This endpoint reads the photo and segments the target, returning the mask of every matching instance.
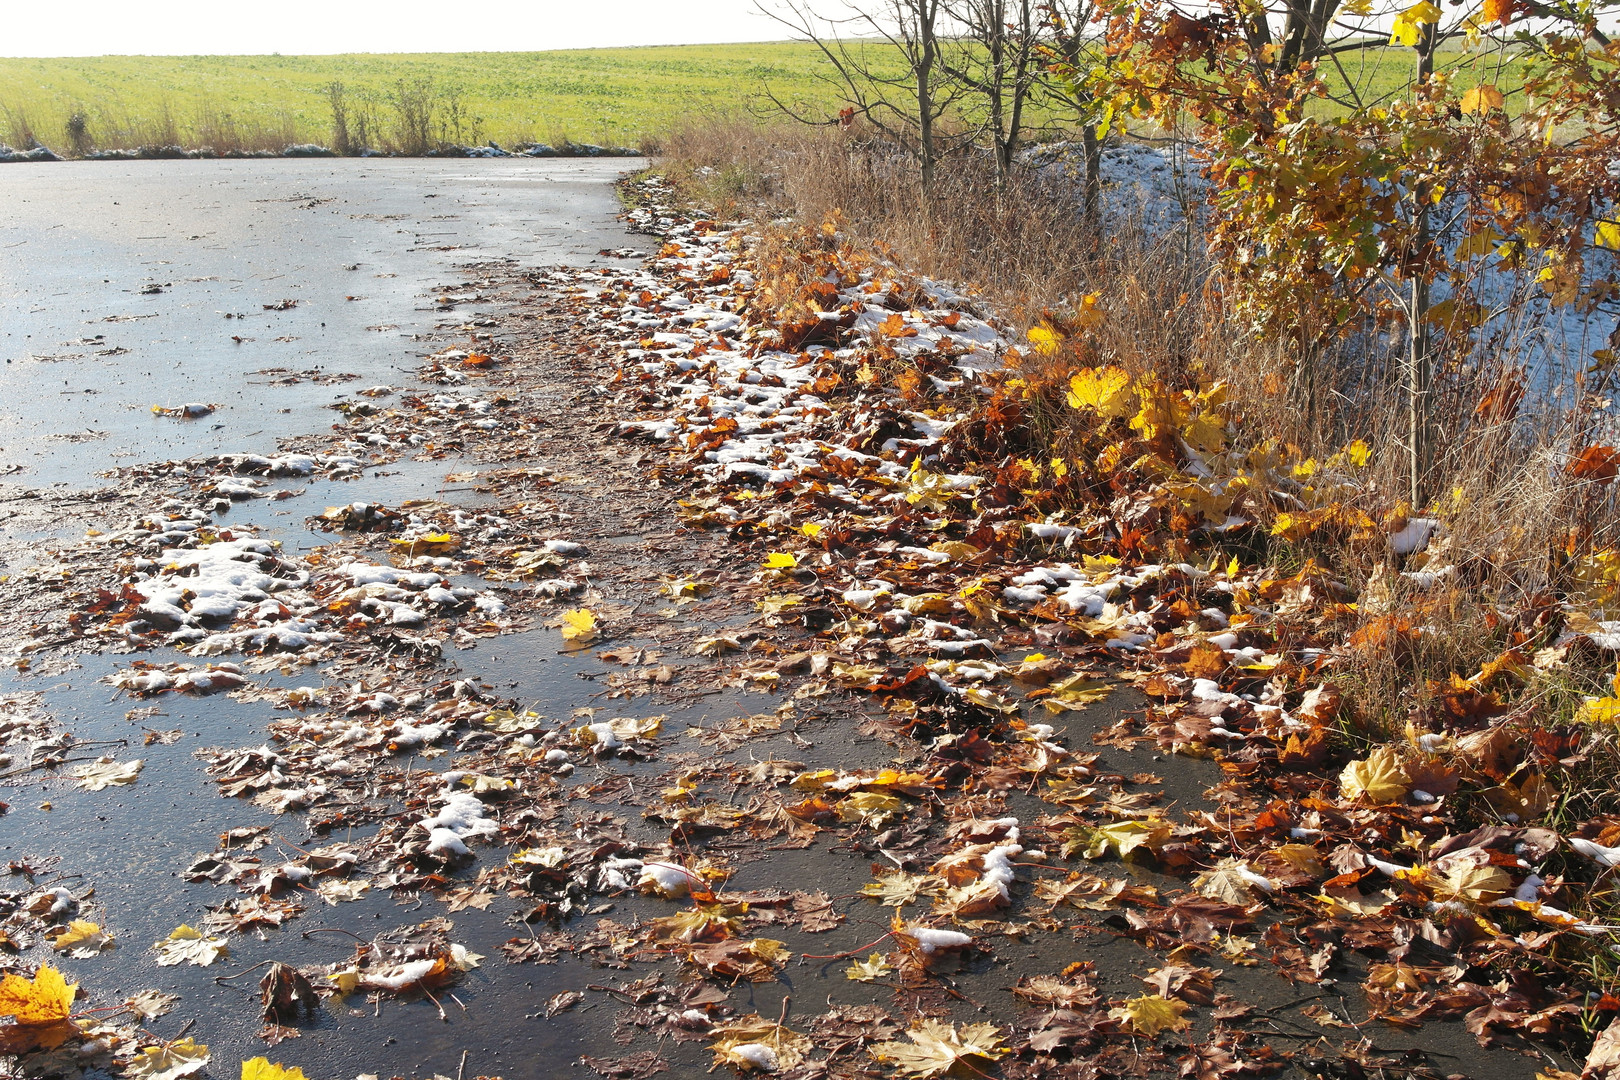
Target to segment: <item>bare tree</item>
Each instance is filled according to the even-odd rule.
[[[832,73],[820,77],[833,84],[849,107],[837,118],[816,118],[771,94],[771,101],[783,112],[809,123],[851,123],[857,116],[895,142],[908,148],[917,160],[923,191],[932,192],[937,161],[960,137],[942,132],[940,123],[961,96],[963,88],[949,79],[942,65],[942,33],[949,19],[944,0],[877,0],[865,10],[846,9],[836,16],[825,14],[810,0],[782,0],[769,4],[762,1],[758,10],[790,29],[797,36],[813,42],[831,65]]]
[[[1083,215],[1096,228],[1101,222],[1101,129],[1103,118],[1098,102],[1088,85],[1088,74],[1103,60],[1100,40],[1087,32],[1097,11],[1097,0],[1044,0],[1039,9],[1046,30],[1040,48],[1044,62],[1040,70],[1042,87],[1048,94],[1073,110],[1081,139],[1085,171],[1082,194]]]
[[[983,116],[980,128],[989,135],[998,177],[1003,181],[1012,168],[1024,129],[1024,112],[1039,73],[1038,56],[1039,10],[1033,0],[946,0],[946,11],[950,18],[952,34],[943,53],[942,69],[956,84],[981,100]]]

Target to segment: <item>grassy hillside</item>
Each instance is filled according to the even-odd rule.
[[[822,65],[812,47],[798,42],[517,53],[369,54],[322,56],[206,56],[196,57],[0,58],[0,139],[21,144],[29,133],[53,148],[73,144],[66,125],[74,112],[83,114],[88,141],[100,147],[170,144],[277,149],[291,142],[332,142],[333,116],[326,90],[334,81],[344,83],[351,130],[365,123],[373,146],[393,145],[400,138],[401,100],[427,90],[435,136],[467,144],[492,139],[500,143],[573,141],[636,145],[642,136],[690,114],[747,107],[766,88],[814,104],[831,105],[833,97],[814,77]]]
[[[336,143],[330,86],[341,83],[349,136],[355,148],[419,150],[439,142],[512,144],[571,141],[635,146],[682,118],[768,107],[767,91],[816,115],[827,116],[840,106],[833,86],[821,79],[830,69],[813,45],[800,42],[508,53],[358,54],[327,56],[204,56],[188,57],[0,58],[0,140],[25,147],[32,138],[59,150],[176,145],[231,150],[280,149],[292,143]],[[1410,77],[1410,59],[1400,50],[1376,50],[1349,58],[1343,73],[1331,72],[1328,81],[1342,91],[1346,79],[1368,98],[1399,90]],[[1026,114],[1033,124],[1064,118],[1038,105]],[[1481,76],[1466,67],[1456,77],[1469,85]],[[1463,58],[1443,55],[1442,70]],[[82,129],[69,131],[73,116],[82,117]]]

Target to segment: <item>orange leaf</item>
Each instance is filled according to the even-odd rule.
[[[1579,479],[1590,480],[1600,484],[1612,482],[1620,472],[1620,449],[1609,446],[1592,445],[1587,447],[1569,466],[1570,474]]]

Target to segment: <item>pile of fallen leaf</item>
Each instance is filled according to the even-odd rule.
[[[654,485],[677,496],[683,536],[714,538],[722,563],[631,583],[600,571],[554,495],[576,479],[534,464],[547,434],[521,357],[477,337],[427,358],[420,375],[437,393],[369,387],[339,401],[343,424],[267,455],[220,456],[124,470],[125,520],[63,547],[12,585],[67,602],[12,645],[19,668],[65,647],[131,654],[110,683],[142,702],[177,693],[271,702],[279,712],[262,744],[198,752],[221,797],[242,800],[244,821],[182,872],[219,890],[207,918],[155,944],[156,963],[210,965],[231,956],[232,940],[382,891],[456,911],[511,908],[507,962],[549,964],[566,952],[625,977],[554,995],[538,1011],[555,1018],[593,994],[620,1003],[619,1040],[703,1041],[719,1066],[782,1075],[1257,1076],[1295,1067],[1431,1076],[1362,1042],[1364,1031],[1459,1019],[1486,1046],[1527,1038],[1585,1060],[1589,1077],[1620,1074],[1620,1002],[1599,974],[1619,930],[1606,882],[1620,859],[1620,816],[1569,795],[1611,745],[1617,698],[1594,697],[1577,725],[1553,722],[1524,690],[1551,673],[1613,665],[1620,637],[1602,565],[1583,596],[1536,597],[1502,618],[1500,656],[1444,685],[1390,736],[1349,723],[1340,674],[1377,649],[1398,660],[1431,632],[1408,601],[1456,578],[1441,520],[1367,511],[1358,478],[1366,446],[1310,463],[1244,433],[1215,386],[1172,387],[1101,362],[1046,385],[1025,360],[1084,337],[1084,319],[1015,339],[969,295],[911,275],[821,227],[778,242],[677,210],[668,183],[638,180],[630,219],[664,245],[643,269],[579,268],[523,276],[522,291],[578,325],[588,393]],[[479,960],[436,918],[360,939],[341,960],[300,969],[274,961],[260,983],[264,1039],[278,1043],[325,1002],[402,996],[433,1008]],[[616,668],[592,704],[546,716],[448,668],[450,652],[543,626]],[[3,1047],[50,1073],[40,1054],[122,1052],[129,1075],[184,1076],[207,1048],[150,1045],[79,1018],[42,967]],[[976,1015],[973,981],[1004,953],[1109,937],[1137,943],[1153,965],[1138,991],[1112,994],[1086,961],[1018,975],[990,1023]],[[217,512],[311,476],[355,482],[357,497],[310,520],[330,541],[294,555],[269,531],[221,524]],[[1358,596],[1315,561],[1284,571],[1248,556],[1255,534],[1306,538],[1336,531],[1388,552],[1380,587]],[[1316,1005],[1305,1036],[1229,992],[1233,972],[1264,963],[1309,994],[1363,970],[1361,1020]],[[364,500],[365,470],[405,458],[474,458],[481,505]],[[738,986],[784,982],[811,960],[872,991],[874,1002],[764,1017],[739,1004]],[[807,882],[734,890],[740,869],[813,846],[872,868],[856,894],[835,897]],[[18,767],[57,769],[77,745],[19,697],[0,728]],[[1220,771],[1203,804],[1171,805],[1136,751],[1213,761]],[[861,764],[801,737],[853,701],[891,760]],[[13,931],[87,950],[105,936],[55,895]],[[675,730],[664,708],[710,688],[759,695],[757,711]],[[885,930],[859,948],[796,956],[779,934],[834,934],[875,916]],[[88,789],[138,782],[139,760],[93,753],[72,774]],[[1115,694],[1143,695],[1141,709],[1077,746],[1087,709]],[[647,1050],[584,1062],[604,1076],[650,1076],[668,1063]],[[1032,414],[1056,406],[1080,417],[1066,446],[1042,444]],[[662,913],[644,918],[612,909],[627,896],[649,897]],[[295,846],[267,815],[292,815],[310,836]],[[308,671],[291,690],[260,677]]]

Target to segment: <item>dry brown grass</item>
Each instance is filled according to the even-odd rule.
[[[1423,593],[1397,574],[1424,561],[1395,558],[1380,537],[1415,511],[1405,504],[1404,405],[1399,327],[1374,327],[1334,341],[1305,366],[1289,343],[1262,340],[1225,316],[1218,268],[1208,265],[1198,238],[1178,229],[1157,235],[1129,223],[1099,235],[1080,218],[1075,191],[1024,173],[998,190],[988,161],[959,157],[942,162],[933,198],[922,197],[909,161],[860,133],[713,121],[672,130],[660,143],[660,166],[706,205],[726,215],[834,223],[841,236],[884,252],[905,268],[973,289],[1020,332],[1047,316],[1061,325],[1089,293],[1107,316],[1052,358],[1024,357],[1036,381],[1059,385],[1071,368],[1111,362],[1180,387],[1224,380],[1242,438],[1252,446],[1271,443],[1285,460],[1324,459],[1359,438],[1374,450],[1345,500],[1380,527],[1374,541],[1332,528],[1297,543],[1266,537],[1245,553],[1290,574],[1312,558],[1361,598],[1388,596],[1360,606],[1345,632],[1392,612],[1425,629],[1419,648],[1362,651],[1342,669],[1354,692],[1354,714],[1368,732],[1401,730],[1405,718],[1426,708],[1451,674],[1467,677],[1508,648],[1538,649],[1558,636],[1548,599],[1572,593],[1577,572],[1594,553],[1620,549],[1619,484],[1600,485],[1570,473],[1568,459],[1593,439],[1594,395],[1512,398],[1510,382],[1536,326],[1520,321],[1500,336],[1488,365],[1444,367],[1436,386],[1437,453],[1430,476],[1431,505],[1417,510],[1443,519],[1447,537],[1429,562],[1457,567],[1443,586]],[[1600,684],[1595,666],[1555,669],[1511,690],[1555,721]],[[1080,443],[1085,419],[1054,400],[1027,410],[1032,443],[1057,450]],[[1259,500],[1262,522],[1298,504],[1284,489]],[[791,269],[791,251],[777,251],[769,262]],[[1551,372],[1550,385],[1568,388],[1566,373]],[[780,295],[795,296],[798,283],[784,280]]]

